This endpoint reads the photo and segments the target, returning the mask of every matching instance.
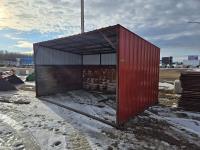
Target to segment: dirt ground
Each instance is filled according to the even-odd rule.
[[[180,95],[175,94],[172,92],[170,93],[169,91],[165,92],[166,91],[160,91],[159,94],[159,103],[162,105],[170,107],[177,107],[179,99],[180,99]]]
[[[193,69],[176,69],[172,68],[172,69],[161,68],[160,70],[159,79],[161,83],[174,85],[174,81],[177,80],[179,80],[181,73],[182,72],[186,71],[190,71]],[[159,103],[165,106],[172,107],[177,107],[179,98],[180,98],[180,95],[174,93],[174,86],[173,89],[166,89],[165,87],[159,90]]]
[[[192,70],[190,69],[173,69],[175,68],[171,69],[162,69],[161,67],[160,72],[160,81],[163,82],[165,81],[170,82],[174,82],[175,80],[179,79],[181,72],[187,71],[188,70]]]

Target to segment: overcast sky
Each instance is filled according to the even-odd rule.
[[[200,0],[85,0],[85,27],[87,31],[116,24],[120,24],[143,37],[152,42],[161,48],[161,56],[169,56],[171,55],[180,58],[193,54],[200,55],[200,24],[189,24],[188,21],[200,21]],[[80,32],[80,0],[0,0],[0,49],[5,50],[23,52],[32,51],[32,43],[59,37],[66,36]]]

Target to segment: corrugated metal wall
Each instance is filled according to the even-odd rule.
[[[100,63],[100,55],[83,55],[83,65],[99,65]]]
[[[81,65],[82,61],[81,63],[81,55],[78,55],[70,53],[60,51],[43,47],[42,48],[41,46],[37,48],[35,56],[36,60],[36,62],[35,60],[36,65]]]
[[[39,46],[36,51],[35,55],[36,61],[35,60],[36,65],[81,65],[81,55],[71,54],[73,53],[64,52],[52,49]],[[116,65],[116,54],[112,53],[113,54],[100,54],[92,55],[83,55],[83,65],[100,65],[100,61],[102,65]],[[100,59],[101,58],[101,61]]]
[[[99,55],[101,54],[93,55],[83,55],[83,65],[101,65],[99,64],[104,65],[116,65],[116,54],[114,53],[110,53],[112,54],[103,54]]]
[[[116,65],[116,54],[102,54],[101,57],[102,60],[101,61],[102,65]]]
[[[80,55],[73,54],[56,50],[43,47],[39,46],[34,46],[35,63],[36,77],[36,92],[37,96],[43,96],[57,93],[69,90],[80,89],[82,86],[82,69],[80,66],[82,63],[82,56]]]
[[[34,48],[36,75],[37,76],[36,83],[37,96],[41,96],[53,94],[60,92],[69,90],[73,90],[82,88],[82,72],[83,66],[81,66],[82,64],[82,57],[83,56],[74,54],[48,48],[47,48],[40,46],[35,46]],[[115,55],[117,54],[104,54],[100,56],[100,54],[96,55],[84,55],[83,58],[83,63],[87,68],[87,65],[100,65],[100,62],[105,65],[111,65],[115,64]],[[68,80],[63,80],[63,79],[67,79]]]
[[[160,49],[124,28],[121,25],[119,28],[119,51],[118,58],[119,56],[118,65],[118,101],[117,120],[118,124],[124,123],[126,121],[131,117],[141,112],[148,107],[154,104],[158,101],[158,91],[159,71],[160,53]]]

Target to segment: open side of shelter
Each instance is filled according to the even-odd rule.
[[[68,94],[63,97],[60,97],[61,101],[55,98],[49,98],[55,103],[64,104],[65,106],[84,113],[89,114],[92,112],[92,115],[101,120],[108,120],[112,123],[119,125],[123,124],[131,117],[141,112],[148,107],[158,102],[159,61],[160,63],[160,49],[154,45],[128,30],[120,25],[116,25],[80,34],[58,39],[36,43],[34,45],[35,68],[36,74],[36,93],[37,97],[54,95],[58,93],[63,93]],[[100,109],[105,109],[105,114],[102,115]],[[84,105],[76,105],[72,102],[77,102]],[[106,114],[113,114],[110,116],[104,117],[107,115]],[[106,105],[102,106],[103,101]],[[114,113],[114,119],[111,117]],[[92,106],[91,111],[89,106]]]

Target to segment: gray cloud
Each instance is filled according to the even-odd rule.
[[[85,16],[86,30],[90,30],[115,24],[121,24],[151,41],[159,45],[161,48],[165,49],[173,47],[177,49],[185,49],[200,50],[200,42],[198,42],[200,35],[200,25],[190,24],[186,22],[195,20],[200,21],[200,0],[169,0],[165,1],[161,0],[108,0],[85,0]],[[61,32],[76,33],[80,32],[80,0],[28,0],[14,0],[7,3],[7,0],[3,0],[4,9],[7,9],[10,16],[3,25],[0,22],[0,28],[7,27],[16,29],[29,31],[32,30],[37,30],[41,32],[50,32],[54,31]]]

